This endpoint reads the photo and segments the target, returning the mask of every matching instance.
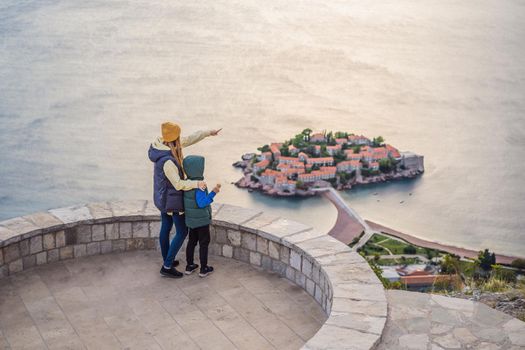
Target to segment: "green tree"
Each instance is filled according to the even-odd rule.
[[[326,136],[327,144],[331,145],[335,145],[336,144],[335,139],[333,136],[333,135],[332,131],[331,131],[326,134]]]
[[[288,149],[289,148],[284,146],[280,148],[281,156],[286,156],[284,157],[290,156],[290,154]]]
[[[300,180],[297,180],[296,183],[296,188],[299,189],[306,189],[304,182]]]
[[[493,265],[497,264],[496,263],[496,258],[494,253],[490,253],[488,249],[484,249],[486,250],[478,252],[478,257],[476,262],[479,267],[484,271],[487,272],[491,270]]]
[[[265,152],[269,152],[270,150],[269,144],[268,146],[267,144],[261,147],[257,148],[260,152],[264,153]]]
[[[388,158],[384,158],[379,160],[379,167],[380,171],[384,173],[390,173],[393,167],[392,161]]]
[[[351,176],[349,173],[344,172],[340,172],[336,174],[340,177],[339,178],[342,185],[343,183],[343,185],[347,184]]]
[[[514,260],[513,260],[511,264],[512,267],[520,269],[525,269],[525,259],[519,258]]]
[[[346,160],[346,155],[344,153],[340,152],[336,152],[333,157],[336,164],[338,163]]]
[[[432,250],[429,248],[425,248],[425,252],[426,256],[429,260],[432,260],[435,256],[433,250]]]
[[[321,144],[321,157],[328,157],[329,155],[327,151],[327,146],[323,144],[322,146]]]
[[[293,138],[292,143],[295,147],[300,148],[306,147],[305,136],[302,134],[298,134]]]
[[[361,146],[359,145],[355,145],[357,146],[353,146],[353,153],[356,154],[360,153],[361,149]]]
[[[461,270],[460,265],[459,258],[456,257],[449,254],[446,254],[441,261],[440,266],[442,274],[443,273],[451,275],[452,274],[459,274]]]
[[[303,134],[305,138],[303,139],[307,142],[310,142],[310,137],[312,133],[312,129],[308,128],[307,128],[303,130],[302,133]]]
[[[406,254],[416,254],[416,248],[412,245],[408,245],[403,248],[403,253]]]
[[[335,133],[335,138],[346,138],[348,137],[348,133],[347,132],[337,131]]]
[[[372,144],[373,142],[373,147],[380,147],[384,142],[384,138],[381,136],[377,136],[379,137],[374,138]]]

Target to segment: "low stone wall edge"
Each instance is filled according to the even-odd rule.
[[[210,247],[211,254],[240,260],[265,270],[272,271],[300,286],[317,301],[329,317],[317,334],[306,343],[305,349],[345,348],[372,349],[378,344],[386,321],[387,306],[384,288],[365,260],[342,243],[330,236],[317,232],[307,225],[256,210],[218,203],[212,206],[214,217],[211,230],[212,236]],[[94,255],[144,249],[158,249],[158,234],[160,230],[159,213],[151,201],[139,200],[93,203],[50,210],[0,222],[0,278],[40,265],[57,261]]]

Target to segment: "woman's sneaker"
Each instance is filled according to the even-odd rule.
[[[191,265],[187,265],[186,268],[185,272],[188,276],[189,275],[191,274],[199,268],[199,265],[197,264],[189,264]]]
[[[183,274],[175,269],[174,267],[167,269],[163,266],[162,267],[159,273],[163,276],[173,278],[179,278],[183,277]]]
[[[213,267],[211,266],[207,266],[200,269],[199,277],[205,277],[214,271]]]

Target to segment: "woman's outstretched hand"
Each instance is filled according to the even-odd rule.
[[[217,136],[222,129],[221,127],[220,129],[212,130],[210,133],[211,136]]]

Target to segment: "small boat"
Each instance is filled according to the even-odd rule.
[[[403,201],[400,201],[400,204],[403,204],[404,203],[404,199]]]

